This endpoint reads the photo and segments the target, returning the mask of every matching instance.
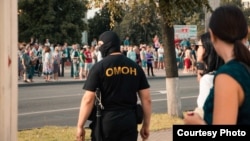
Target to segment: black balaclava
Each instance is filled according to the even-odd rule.
[[[102,57],[105,57],[112,53],[116,52],[120,52],[120,40],[118,36],[115,32],[111,31],[107,31],[103,33],[99,36],[99,41],[102,41],[103,43],[100,47],[99,49],[102,55]]]

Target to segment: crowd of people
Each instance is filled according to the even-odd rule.
[[[175,45],[176,58],[177,62],[177,67],[181,69],[183,69],[183,73],[196,73],[196,71],[197,53],[196,53],[198,46],[196,41],[195,40],[191,42],[190,39],[184,39],[179,42],[176,42]]]
[[[91,68],[94,64],[102,59],[102,56],[99,50],[99,46],[95,37],[90,45],[81,45],[77,43],[75,44],[69,45],[65,42],[63,45],[50,43],[48,38],[43,44],[35,42],[34,43],[33,38],[30,43],[19,43],[18,48],[19,49],[18,54],[18,76],[20,80],[22,77],[24,82],[33,82],[33,77],[37,72],[38,76],[42,75],[46,82],[53,81],[57,81],[60,77],[64,77],[65,66],[70,66],[70,77],[81,80],[86,79]],[[165,69],[165,65],[164,61],[166,56],[164,54],[164,46],[161,42],[154,43],[156,37],[158,40],[158,36],[156,36],[151,44],[146,44],[134,45],[130,44],[128,36],[120,46],[120,51],[126,56],[141,66],[144,71],[148,76],[153,77],[155,76],[154,70]],[[183,39],[183,40],[175,44],[175,50],[176,54],[177,66],[179,70],[183,70],[183,73],[196,73],[197,69],[196,68],[197,56],[196,54],[197,46],[194,41],[193,43],[188,39]]]
[[[91,68],[98,61],[102,60],[102,56],[99,50],[99,46],[95,38],[90,45],[73,44],[69,47],[68,43],[64,43],[63,45],[50,43],[48,38],[43,44],[33,41],[32,37],[30,43],[18,43],[18,74],[19,80],[23,79],[23,81],[29,83],[33,82],[34,75],[43,76],[42,78],[47,82],[52,81],[57,81],[60,77],[64,77],[65,65],[70,66],[70,76],[75,79],[79,79],[81,80],[86,79]],[[154,69],[164,69],[164,48],[162,44],[159,45],[159,48],[157,48],[153,45],[142,44],[138,45],[133,45],[129,44],[129,40],[127,39],[126,43],[120,45],[120,51],[126,56],[138,64],[142,67],[145,73],[149,76],[155,76]]]
[[[59,44],[52,44],[47,38],[43,45],[36,42],[31,39],[30,43],[19,43],[18,48],[18,74],[19,80],[23,79],[24,82],[34,82],[33,76],[37,73],[38,76],[42,76],[46,82],[52,81],[57,81],[60,77],[64,77],[65,65],[70,66],[70,77],[81,80],[86,79],[91,68],[94,64],[102,59],[102,56],[99,50],[99,46],[95,37],[90,45],[85,45],[75,44],[69,45],[65,42],[63,45]],[[145,73],[149,76],[155,76],[154,70],[165,69],[165,65],[164,61],[166,56],[164,54],[164,48],[163,44],[157,42],[157,46],[152,41],[152,45],[146,44],[135,45],[131,45],[129,41],[129,36],[124,41],[120,46],[120,51],[126,56],[141,66]],[[184,39],[180,41],[175,43],[175,49],[177,65],[178,69],[186,73],[197,73],[197,66],[199,67],[200,57],[198,51],[199,46],[199,42],[194,40],[190,42],[190,39]],[[153,41],[154,41],[157,36],[155,36]]]
[[[59,77],[64,77],[65,64],[71,66],[71,76],[75,79],[83,79],[87,76],[92,64],[101,59],[100,52],[98,55],[98,46],[93,47],[85,45],[86,46],[81,46],[78,44],[72,44],[70,48],[66,42],[64,45],[56,44],[50,44],[48,38],[44,44],[40,44],[35,42],[25,43],[18,43],[18,76],[21,81],[22,78],[24,82],[33,82],[33,77],[37,72],[38,76],[42,75],[46,82],[50,82],[52,77],[56,82]]]
[[[18,66],[19,74],[18,72],[19,79],[23,78],[24,82],[33,82],[33,77],[36,73],[41,74],[46,81],[50,81],[51,79],[58,80],[58,77],[64,77],[65,64],[71,66],[71,71],[70,76],[75,79],[85,80],[92,65],[102,59],[102,57],[99,51],[99,46],[97,45],[90,46],[86,45],[82,46],[79,44],[73,44],[70,46],[66,43],[63,45],[58,44],[56,45],[41,44],[33,43],[35,44],[27,43],[20,43],[18,47],[19,48],[18,57]],[[156,69],[165,69],[164,58],[165,60],[164,49],[162,43],[157,50],[153,45],[142,44],[138,46],[134,45],[121,45],[121,52],[126,56],[134,61],[140,65],[148,76],[155,76],[154,71]],[[180,69],[184,68],[184,72],[195,72],[195,63],[196,61],[195,48],[193,44],[191,48],[187,47],[180,46],[180,44],[176,44],[176,51],[177,65]]]
[[[107,31],[100,35],[99,41],[95,40],[89,45],[82,46],[78,44],[73,44],[70,48],[66,42],[64,45],[56,45],[50,44],[48,38],[44,44],[30,43],[21,43],[19,46],[18,61],[18,74],[21,80],[22,76],[24,82],[33,82],[34,71],[38,69],[39,64],[42,64],[42,73],[46,82],[50,81],[52,74],[54,80],[58,80],[58,76],[64,76],[64,64],[70,63],[71,67],[71,76],[75,79],[81,79],[92,78],[85,81],[83,88],[85,92],[82,98],[77,125],[77,131],[76,140],[81,141],[85,139],[85,131],[84,126],[94,106],[96,89],[100,89],[102,103],[105,108],[102,112],[101,128],[98,132],[102,133],[102,138],[109,141],[126,140],[136,141],[138,133],[135,108],[139,97],[142,105],[143,115],[143,120],[140,132],[142,139],[145,140],[149,137],[151,110],[150,86],[145,76],[155,76],[154,69],[164,69],[164,57],[164,45],[160,44],[158,36],[154,36],[153,45],[141,44],[137,46],[129,44],[129,37],[126,37],[122,45],[117,34],[111,31]],[[192,124],[213,125],[211,124],[243,125],[250,124],[250,106],[249,102],[250,98],[250,58],[249,45],[247,39],[249,31],[246,20],[242,12],[238,7],[232,6],[221,6],[214,11],[211,17],[209,25],[209,32],[202,34],[199,42],[191,43],[187,38],[175,44],[175,48],[177,64],[178,68],[183,68],[183,73],[197,73],[197,79],[200,83],[199,94],[197,101],[197,108],[193,111],[185,113],[184,118],[184,124],[188,125]],[[96,126],[97,122],[93,121],[90,127],[92,131],[91,138],[95,139]]]

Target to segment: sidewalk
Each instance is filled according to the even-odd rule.
[[[150,135],[147,141],[173,141],[172,133],[172,129],[164,129],[166,130],[162,130],[154,132],[150,132]],[[138,136],[138,140],[136,141],[142,141],[141,137],[140,136],[139,134]]]
[[[31,83],[22,82],[24,81],[22,80],[18,80],[18,86],[21,87],[33,86],[46,85],[50,85],[67,84],[80,83],[84,83],[85,80],[81,80],[72,78],[70,75],[70,67],[66,65],[64,73],[64,77],[59,77],[59,80],[57,81],[51,80],[51,82],[45,82],[45,81],[42,76],[40,77],[39,78],[36,74],[33,79],[35,81]],[[172,133],[172,129],[165,129],[160,131],[150,132],[150,134],[149,139],[146,141],[171,141],[173,140]],[[148,77],[148,79],[159,79],[166,78],[166,75],[165,70],[162,70],[154,69],[154,72],[155,76],[153,77]],[[179,71],[179,77],[194,77],[197,75],[193,73],[183,73],[180,69]],[[139,134],[138,137],[138,141],[142,141],[142,140]]]
[[[18,80],[18,86],[21,87],[30,86],[47,85],[52,85],[65,84],[82,83],[86,81],[84,80],[74,79],[74,78],[70,76],[70,66],[65,66],[64,75],[64,77],[59,77],[57,81],[56,81],[52,79],[51,80],[50,82],[45,82],[45,81],[42,76],[40,77],[38,77],[36,73],[34,77],[33,76],[33,81],[35,81],[31,83],[23,82],[23,79]],[[161,69],[160,70],[156,69],[154,69],[154,74],[155,74],[154,78],[153,76],[146,77],[149,79],[159,79],[166,78],[166,75],[165,70]],[[197,75],[193,73],[183,73],[180,69],[179,71],[179,77],[190,77]]]

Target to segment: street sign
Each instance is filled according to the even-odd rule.
[[[174,29],[175,39],[177,39],[181,40],[187,38],[185,39],[189,38],[192,39],[196,39],[197,37],[197,25],[174,25]]]

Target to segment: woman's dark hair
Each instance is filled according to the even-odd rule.
[[[45,46],[45,52],[50,52],[51,50],[49,46]]]
[[[203,62],[204,62],[206,66],[202,74],[203,75],[210,72],[216,71],[220,66],[224,64],[224,62],[222,58],[218,56],[216,52],[210,39],[210,35],[209,32],[205,32],[207,33],[202,34],[200,38],[204,49],[205,50],[203,56],[202,55]]]
[[[243,44],[242,40],[247,37],[248,31],[248,25],[243,13],[238,7],[230,5],[226,5],[218,8],[213,12],[211,17],[210,20],[209,27],[212,31],[215,36],[224,41],[231,44],[234,44],[234,55],[236,60],[243,62],[249,66],[250,66],[250,53],[246,46]]]

